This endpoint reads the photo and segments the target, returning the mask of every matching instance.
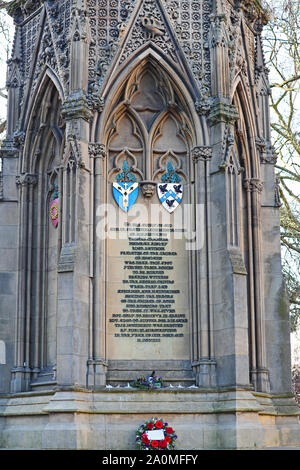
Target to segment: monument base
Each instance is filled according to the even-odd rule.
[[[300,410],[292,396],[277,396],[259,393],[244,389],[202,390],[196,387],[167,389],[160,391],[147,392],[115,387],[96,392],[81,390],[33,392],[0,397],[0,449],[54,450],[58,449],[119,450],[137,450],[135,436],[136,429],[147,419],[153,417],[160,417],[167,421],[177,432],[176,450],[229,449],[300,449],[300,426],[299,422]]]

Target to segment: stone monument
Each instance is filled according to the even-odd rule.
[[[163,417],[177,429],[177,449],[233,449],[300,448],[299,410],[291,391],[289,320],[280,256],[279,198],[274,171],[276,159],[270,138],[268,73],[263,56],[261,32],[267,18],[258,0],[55,0],[19,1],[12,12],[15,22],[15,38],[7,76],[8,101],[7,134],[1,150],[2,163],[0,205],[0,449],[135,449],[135,432],[140,423],[154,416]],[[166,388],[155,391],[138,390],[130,384],[139,377],[154,372],[162,377]]]

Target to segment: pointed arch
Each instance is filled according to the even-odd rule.
[[[32,371],[28,387],[37,386],[45,380],[54,381],[54,370],[56,365],[57,277],[57,266],[59,257],[61,238],[61,218],[58,219],[58,226],[52,223],[52,214],[50,204],[55,199],[55,204],[59,207],[58,199],[61,192],[61,165],[64,147],[65,126],[61,118],[61,107],[63,99],[63,94],[58,81],[52,71],[47,68],[40,79],[37,89],[29,101],[29,105],[23,117],[23,127],[25,134],[25,140],[20,169],[21,173],[32,175],[34,184],[20,189],[20,213],[24,223],[20,229],[20,236],[27,240],[26,245],[22,245],[20,260],[24,260],[19,270],[19,283],[20,321],[26,318],[27,330],[24,337],[20,338],[20,342],[24,341],[27,346],[26,353],[26,361]],[[26,297],[26,303],[21,300]]]
[[[235,128],[235,137],[241,151],[241,157],[243,162],[243,166],[245,170],[245,177],[250,178],[260,178],[260,168],[259,155],[258,155],[255,143],[255,137],[257,134],[255,119],[253,115],[246,89],[244,82],[239,74],[235,82],[234,90],[232,96],[232,101],[238,111],[239,119],[236,123]]]
[[[136,139],[140,142],[140,145],[135,144],[135,148],[129,149],[138,157],[135,161],[143,175],[145,180],[152,180],[153,174],[158,174],[160,158],[172,150],[182,154],[180,169],[187,175],[191,172],[191,151],[196,145],[199,138],[203,141],[204,137],[201,133],[201,126],[197,125],[195,121],[194,105],[190,106],[191,97],[186,98],[182,89],[159,62],[159,64],[151,54],[137,63],[135,68],[127,71],[126,77],[121,74],[119,78],[120,83],[115,82],[117,88],[112,87],[109,94],[106,98],[107,104],[99,119],[98,125],[94,128],[95,134],[93,139],[104,144],[108,151],[107,170],[110,174],[120,152]],[[159,152],[155,145],[163,127],[169,135],[168,140],[178,144],[176,148],[172,149],[168,145]],[[123,128],[125,133],[123,137],[117,136]],[[170,132],[174,136],[170,140]]]
[[[48,87],[49,81],[54,85],[59,95],[61,101],[63,102],[65,98],[64,93],[63,87],[60,80],[53,70],[46,66],[45,65],[44,69],[40,75],[33,94],[29,99],[28,105],[24,109],[24,114],[22,120],[23,128],[26,129],[32,117],[32,113],[37,106],[39,101],[43,99],[45,89]]]
[[[168,214],[159,196],[159,186],[169,178],[175,177],[176,189],[182,196],[175,201],[183,201],[177,212],[182,217],[185,203],[191,206],[199,202],[199,188],[194,184],[195,166],[192,150],[198,145],[208,145],[208,133],[201,124],[195,109],[194,98],[178,73],[152,47],[146,47],[145,54],[130,59],[121,71],[104,85],[103,94],[105,104],[101,116],[96,116],[91,128],[90,141],[100,143],[105,151],[94,155],[93,169],[94,175],[94,208],[108,207],[117,231],[124,235],[124,228],[120,203],[114,190],[119,178],[125,178],[125,168],[134,180],[132,187],[136,186],[136,209],[130,209],[129,217],[136,210],[141,211],[142,225],[150,222],[149,218],[151,209],[157,207],[155,217],[164,218]],[[94,229],[95,243],[93,301],[94,308],[93,319],[96,330],[106,331],[105,341],[101,342],[96,336],[91,339],[94,359],[101,357],[109,360],[107,375],[109,381],[117,380],[114,370],[119,361],[123,361],[124,373],[131,375],[134,365],[127,362],[131,352],[126,356],[114,349],[115,340],[109,319],[113,308],[112,302],[120,297],[108,295],[108,290],[115,277],[113,271],[118,263],[116,257],[119,247],[115,248],[114,241],[101,240]],[[186,363],[186,370],[180,372],[185,380],[193,375],[191,356],[196,356],[199,351],[191,351],[187,342],[182,353],[182,358]],[[185,272],[184,279],[188,279],[189,273],[196,271],[198,261],[193,260],[188,250],[183,249],[182,254]],[[188,318],[195,328],[196,318],[199,313],[194,305],[186,308]],[[198,171],[203,181],[207,178],[207,167],[203,168],[198,165]],[[99,220],[96,208],[94,212],[95,228]],[[173,227],[176,222],[172,219],[169,225]],[[119,280],[124,275],[120,271]],[[124,259],[119,257],[119,264]]]
[[[61,121],[61,107],[63,100],[63,91],[57,78],[53,72],[48,68],[46,68],[40,79],[39,83],[27,109],[28,109],[24,119],[24,130],[26,134],[24,146],[23,159],[21,166],[22,170],[34,173],[42,152],[40,147],[48,148],[45,144],[46,140],[55,139],[58,146],[63,147],[64,131],[64,127]]]
[[[256,138],[259,134],[257,122],[251,111],[255,106],[250,106],[249,97],[240,75],[237,80],[232,100],[240,116],[235,125],[235,133],[234,144],[244,170],[241,203],[239,211],[242,215],[240,224],[241,230],[241,241],[240,248],[243,254],[247,275],[247,293],[249,336],[249,361],[250,381],[257,391],[266,387],[265,380],[266,368],[265,343],[264,305],[263,300],[264,285],[263,281],[264,277],[262,263],[261,202],[261,195],[263,184],[260,178],[260,162],[256,144]]]
[[[119,99],[125,83],[132,84],[132,79],[135,75],[135,71],[145,67],[148,64],[152,64],[171,85],[171,89],[175,90],[184,106],[190,115],[190,119],[193,124],[193,128],[195,131],[194,146],[201,145],[209,145],[209,134],[207,124],[205,117],[199,117],[195,108],[195,102],[196,98],[194,89],[191,82],[187,81],[183,74],[171,64],[158,51],[147,45],[142,50],[130,57],[126,63],[122,64],[117,74],[112,75],[104,86],[102,94],[105,104],[104,109],[100,115],[95,115],[91,128],[91,141],[105,141],[105,125],[111,113],[113,104],[110,96],[115,100]]]

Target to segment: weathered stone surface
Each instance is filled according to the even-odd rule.
[[[270,138],[268,102],[270,92],[262,48],[261,31],[266,19],[259,2],[176,0],[64,0],[14,3],[15,38],[7,76],[8,100],[7,135],[1,150],[2,166],[0,177],[0,448],[134,449],[136,426],[147,417],[161,413],[177,428],[179,449],[237,449],[300,447],[299,411],[291,395],[289,321],[281,270],[278,184],[273,170],[276,159]],[[168,388],[158,393],[139,393],[125,385],[141,374],[161,374]]]
[[[176,431],[179,437],[176,443],[176,450],[197,449],[267,449],[278,445],[297,448],[298,444],[297,437],[299,410],[287,410],[287,416],[283,410],[287,399],[281,398],[280,416],[272,415],[251,392],[227,390],[216,392],[202,392],[196,389],[192,389],[146,393],[114,388],[100,393],[89,392],[57,392],[53,394],[25,395],[21,398],[0,399],[0,416],[5,419],[6,426],[2,429],[0,448],[41,449],[122,449],[135,450],[135,433],[138,426],[151,416],[162,416]],[[29,426],[33,430],[24,437],[21,432]],[[190,431],[193,427],[192,438]]]

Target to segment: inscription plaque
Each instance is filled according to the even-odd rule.
[[[124,223],[123,228],[112,227],[111,231],[127,233],[127,238],[122,237],[114,239],[110,238],[108,242],[107,326],[108,334],[108,359],[189,359],[189,337],[188,256],[186,249],[186,240],[174,238],[174,227],[170,224],[144,224]]]

